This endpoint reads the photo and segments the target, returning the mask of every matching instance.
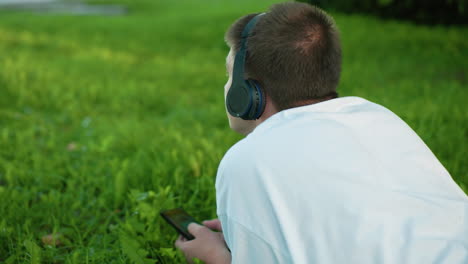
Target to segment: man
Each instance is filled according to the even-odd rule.
[[[235,22],[227,32],[226,39],[231,50],[227,57],[227,68],[230,76],[225,88],[226,104],[231,128],[247,136],[226,153],[219,167],[216,184],[218,220],[206,221],[204,225],[190,224],[188,229],[196,238],[189,242],[180,237],[176,243],[190,261],[195,257],[209,263],[468,263],[468,199],[437,159],[417,135],[400,119],[388,109],[358,97],[337,98],[336,88],[338,84],[341,67],[341,51],[338,32],[331,17],[319,9],[303,3],[290,2],[273,6],[268,13],[248,15]],[[238,107],[236,100],[245,99],[246,94],[251,94],[250,101]],[[239,80],[239,68],[246,81]],[[209,229],[222,230],[215,233]]]

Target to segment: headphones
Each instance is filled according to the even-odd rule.
[[[251,19],[242,31],[240,48],[235,57],[233,72],[232,83],[226,98],[226,104],[228,112],[235,117],[239,117],[245,120],[257,120],[262,114],[264,112],[266,100],[263,92],[257,81],[250,79],[244,79],[245,63],[247,52],[247,39],[250,33],[255,26],[259,19],[264,13],[257,15]]]

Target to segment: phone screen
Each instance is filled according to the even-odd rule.
[[[188,232],[188,225],[191,223],[197,223],[197,221],[191,216],[181,208],[174,208],[176,209],[165,210],[160,213],[163,218],[170,224],[183,236],[187,239],[190,240],[194,239],[195,237]]]

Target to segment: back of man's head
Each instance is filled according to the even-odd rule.
[[[336,89],[338,85],[341,71],[341,49],[338,31],[332,18],[320,9],[305,3],[288,2],[280,4],[273,5],[270,11],[261,17],[249,37],[247,47],[247,56],[245,68],[245,77],[257,80],[274,103],[278,111],[327,99],[337,97]],[[256,14],[250,14],[239,19],[230,27],[225,36],[226,41],[234,52],[238,52],[242,32],[245,26]]]

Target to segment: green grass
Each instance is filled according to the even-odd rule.
[[[122,1],[129,6],[131,14],[120,17],[77,17],[62,15],[45,16],[20,13],[0,12],[0,262],[11,263],[166,263],[180,263],[182,255],[172,247],[176,234],[158,216],[159,210],[182,205],[199,220],[216,217],[214,183],[217,166],[225,151],[241,137],[228,129],[223,103],[223,86],[226,80],[224,62],[228,50],[223,41],[223,33],[234,20],[245,13],[265,10],[273,1]],[[424,140],[462,188],[467,192],[468,172],[468,114],[465,101],[468,96],[468,57],[467,28],[426,27],[366,17],[334,14],[342,34],[344,61],[340,92],[342,96],[358,95],[384,105],[402,117]],[[43,236],[54,234],[61,243],[57,246],[42,241]]]

